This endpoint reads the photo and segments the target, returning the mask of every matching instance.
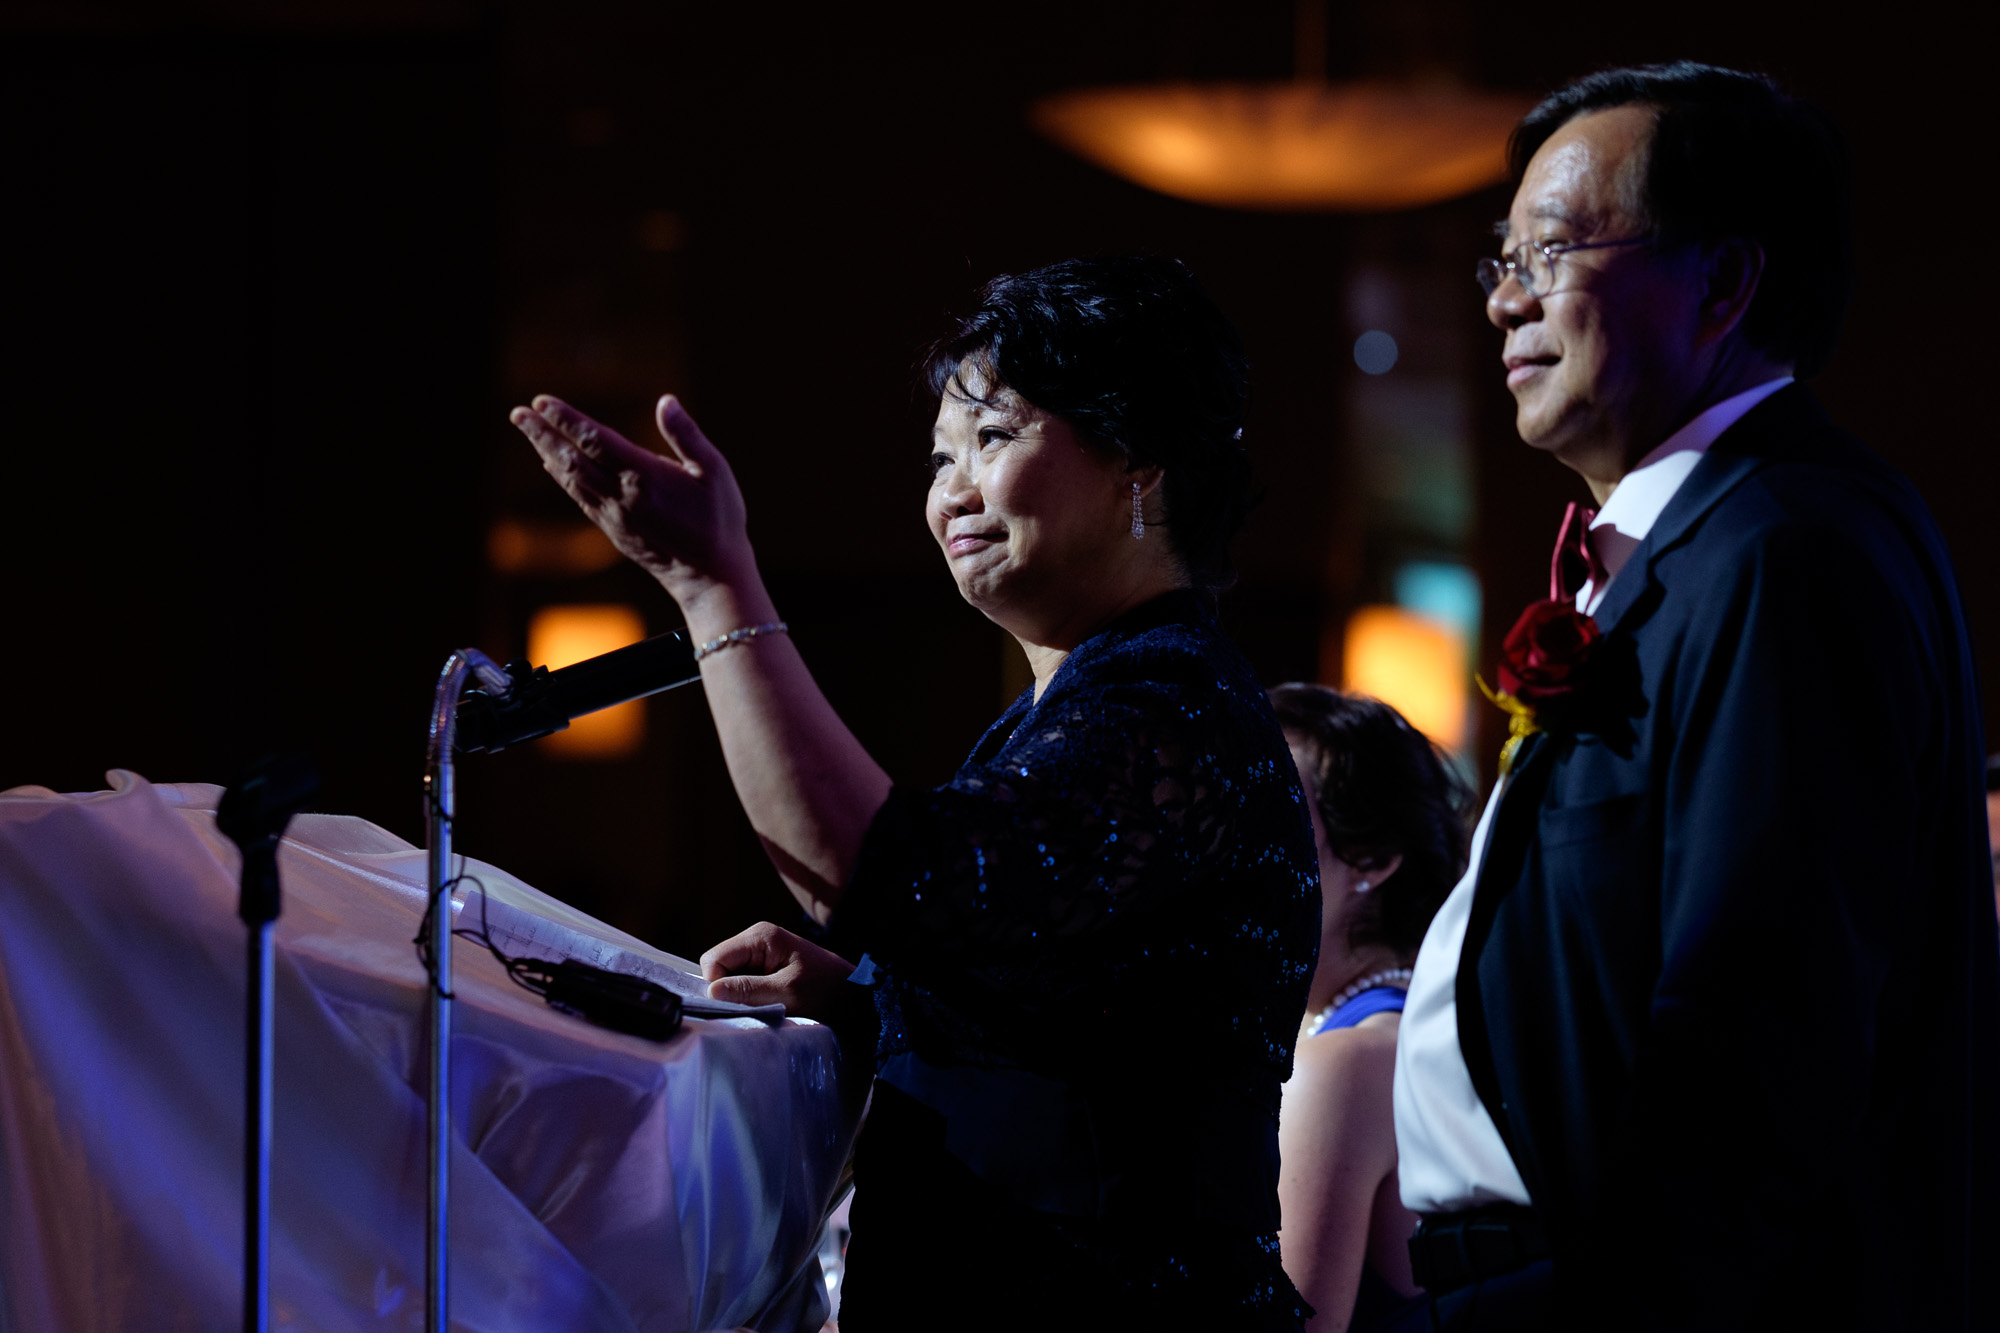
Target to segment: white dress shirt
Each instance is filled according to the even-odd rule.
[[[1473,836],[1467,872],[1438,911],[1420,947],[1399,1028],[1393,1092],[1400,1192],[1404,1205],[1421,1214],[1457,1212],[1496,1201],[1529,1205],[1527,1190],[1493,1120],[1475,1090],[1460,1046],[1455,999],[1456,980],[1479,872],[1505,782],[1494,788]],[[1758,403],[1793,381],[1781,376],[1709,407],[1648,454],[1621,480],[1590,527],[1587,539],[1609,575],[1603,587],[1587,581],[1577,595],[1577,606],[1594,613],[1609,586],[1712,443]]]

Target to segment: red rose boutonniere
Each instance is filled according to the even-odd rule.
[[[1594,620],[1566,600],[1541,600],[1529,606],[1505,638],[1497,671],[1499,689],[1495,692],[1481,677],[1477,683],[1486,697],[1510,715],[1509,738],[1502,751],[1499,770],[1504,777],[1525,738],[1541,730],[1566,729],[1579,719],[1582,701],[1594,684],[1603,636]]]

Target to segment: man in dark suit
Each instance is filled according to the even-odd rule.
[[[1396,1107],[1402,1193],[1424,1220],[1410,1248],[1436,1329],[1947,1329],[1990,1327],[2000,1296],[1973,1278],[2000,1262],[2000,984],[1975,681],[1954,575],[1935,524],[1903,478],[1828,421],[1802,385],[1830,356],[1849,285],[1845,149],[1824,117],[1755,76],[1679,64],[1595,75],[1554,94],[1524,120],[1511,147],[1518,185],[1498,259],[1480,266],[1524,440],[1581,474],[1602,511],[1572,511],[1550,594],[1508,639],[1500,675],[1521,740],[1476,833],[1472,869],[1438,916],[1417,963],[1399,1042]]]

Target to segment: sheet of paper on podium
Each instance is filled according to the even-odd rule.
[[[461,928],[481,928],[496,947],[508,955],[550,959],[573,959],[610,971],[641,977],[664,986],[681,997],[685,1014],[698,1017],[752,1017],[776,1020],[786,1016],[783,1005],[750,1006],[711,997],[697,967],[679,957],[634,941],[618,943],[509,904],[499,891],[487,890],[482,904],[482,885],[468,883],[454,893],[454,909]]]

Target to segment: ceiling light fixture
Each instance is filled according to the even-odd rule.
[[[1266,211],[1389,211],[1426,205],[1498,183],[1506,177],[1505,146],[1508,134],[1534,98],[1474,90],[1449,80],[1326,82],[1323,76],[1324,11],[1319,0],[1303,0],[1299,7],[1297,78],[1285,83],[1182,83],[1079,90],[1042,99],[1030,111],[1035,128],[1062,146],[1127,180],[1171,196],[1211,205]]]

